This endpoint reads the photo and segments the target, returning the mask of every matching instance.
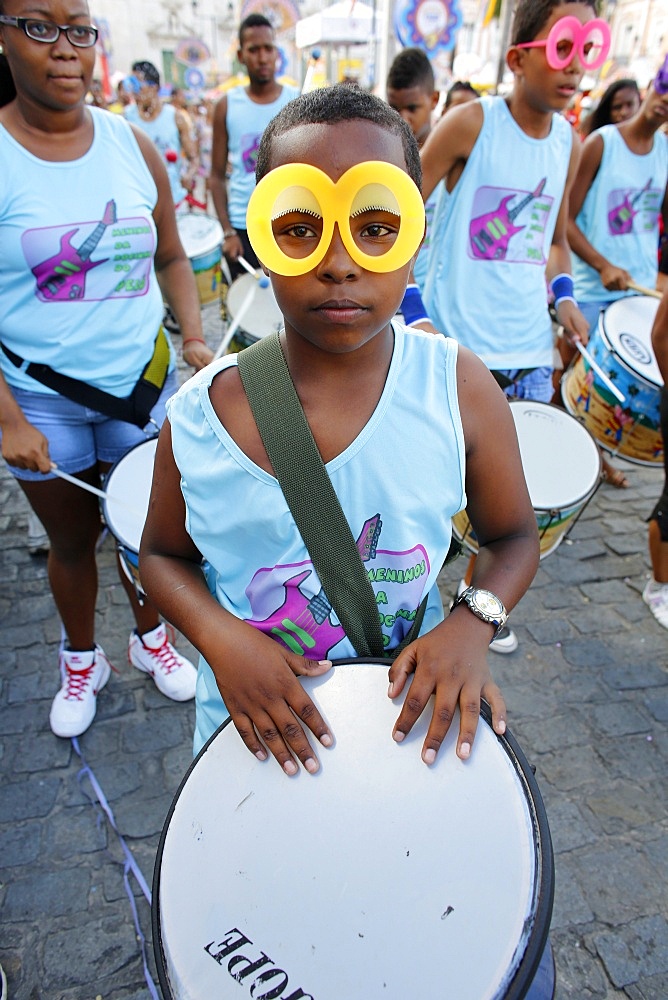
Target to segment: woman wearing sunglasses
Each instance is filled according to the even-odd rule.
[[[3,307],[0,319],[0,427],[2,455],[50,537],[48,576],[66,637],[60,661],[61,685],[51,706],[50,723],[55,735],[73,738],[86,730],[95,716],[97,694],[109,678],[110,664],[94,635],[97,577],[95,551],[101,527],[98,498],[61,477],[62,472],[98,489],[101,475],[133,446],[155,433],[163,418],[165,401],[177,388],[173,351],[161,327],[163,293],[177,316],[184,335],[186,360],[198,368],[211,357],[203,341],[198,297],[192,269],[179,240],[165,166],[149,139],[119,116],[85,105],[95,62],[96,29],[84,0],[40,0],[38,16],[31,0],[0,0],[1,91],[0,96],[0,161],[4,165],[0,201],[0,277]],[[153,606],[140,603],[124,573],[120,574],[138,624],[129,641],[130,662],[153,677],[160,691],[177,701],[194,697],[195,669],[172,648]]]

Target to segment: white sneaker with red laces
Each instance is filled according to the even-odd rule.
[[[153,679],[159,691],[171,699],[177,701],[186,701],[194,698],[197,673],[196,669],[191,662],[179,654],[168,640],[166,626],[162,623],[153,630],[140,636],[135,630],[130,637],[128,654],[130,663],[140,670],[149,674]]]
[[[109,679],[111,668],[107,658],[100,646],[96,645],[92,651],[72,651],[66,649],[62,651],[60,664],[62,680],[62,685],[55,697],[50,712],[50,725],[54,734],[60,737],[67,738],[78,736],[86,731],[95,717],[97,694],[105,685]]]

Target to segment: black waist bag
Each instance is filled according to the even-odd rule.
[[[167,375],[170,357],[169,345],[162,325],[156,337],[152,356],[144,368],[134,388],[128,397],[121,398],[76,379],[55,371],[47,365],[36,362],[29,362],[24,370],[32,378],[69,399],[114,419],[122,420],[142,428],[148,423],[151,411],[162,391]],[[0,348],[15,367],[21,368],[26,361],[0,342]]]

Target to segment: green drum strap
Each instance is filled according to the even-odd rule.
[[[385,650],[375,596],[350,527],[343,512],[311,432],[289,372],[277,334],[271,334],[238,354],[239,374],[265,448],[288,505],[328,598],[358,656],[393,657],[419,634],[426,604],[426,596],[417,610],[414,622],[401,646],[390,651]]]

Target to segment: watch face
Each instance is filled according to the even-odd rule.
[[[479,590],[472,595],[472,601],[475,605],[482,613],[491,617],[496,617],[502,614],[504,609],[502,603],[495,595],[488,591],[484,590]]]

